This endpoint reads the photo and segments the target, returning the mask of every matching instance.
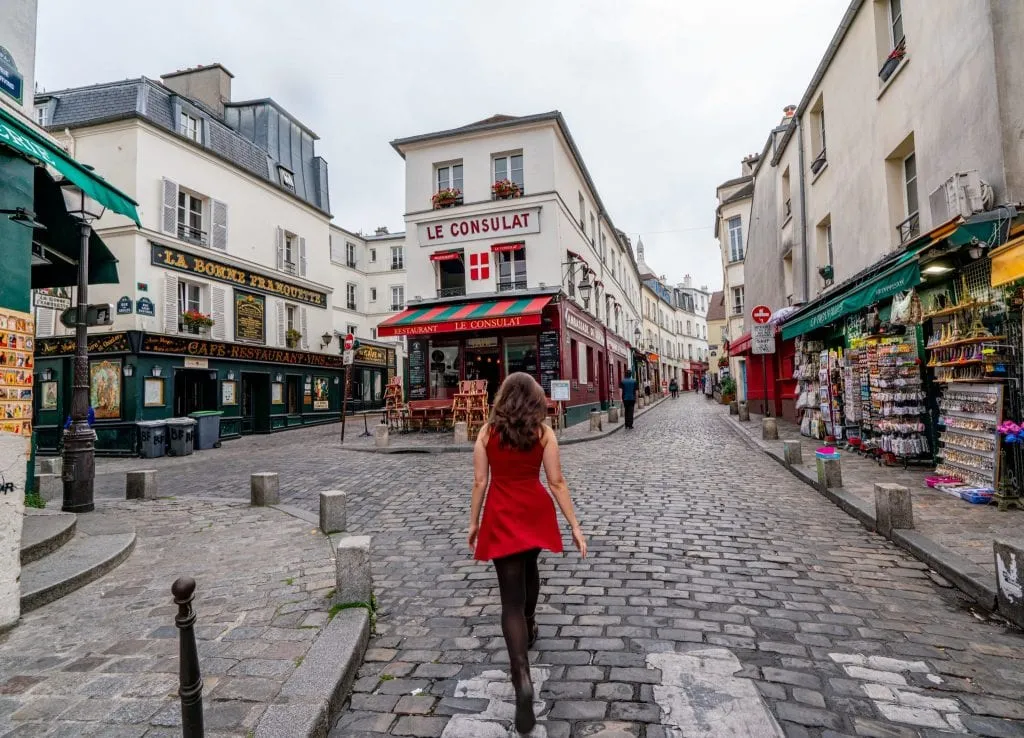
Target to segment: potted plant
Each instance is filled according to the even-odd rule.
[[[302,337],[302,334],[297,330],[293,328],[289,328],[286,332],[286,343],[289,348],[297,348]]]
[[[729,359],[726,355],[718,358],[718,367],[721,368],[727,367],[729,364]]]
[[[496,181],[492,186],[492,194],[495,199],[510,199],[520,197],[522,193],[520,186],[516,183],[508,179]]]
[[[207,314],[205,314],[196,309],[185,311],[181,316],[181,320],[189,332],[205,334],[214,324],[214,320]]]
[[[886,81],[890,78],[897,68],[906,54],[905,40],[901,40],[897,45],[890,53],[879,72],[879,76],[882,82]]]
[[[432,201],[434,209],[451,207],[460,203],[462,198],[462,193],[460,189],[456,188],[445,188],[440,190],[432,196]]]
[[[728,405],[734,400],[736,399],[736,384],[733,378],[730,377],[723,380],[721,384],[722,404]]]

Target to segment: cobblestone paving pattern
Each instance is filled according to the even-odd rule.
[[[933,737],[947,735],[1024,736],[1024,635],[971,610],[955,591],[935,584],[925,566],[857,523],[732,432],[718,407],[701,397],[686,394],[639,419],[635,431],[563,449],[564,466],[591,548],[591,557],[542,555],[541,636],[533,656],[546,677],[537,699],[545,705],[536,735],[664,738],[682,736],[656,697],[676,689],[654,665],[694,649],[725,649],[739,660],[738,678],[750,678],[787,736]],[[226,444],[215,467],[177,459],[160,472],[161,490],[246,497],[249,471],[280,471],[283,498],[315,511],[319,489],[348,490],[350,532],[373,535],[375,585],[380,609],[377,630],[347,709],[331,733],[333,737],[468,736],[453,716],[494,715],[490,699],[462,696],[459,688],[486,673],[504,670],[507,659],[500,633],[496,584],[491,567],[472,561],[464,543],[470,481],[469,454],[381,456],[341,451],[319,428]],[[111,473],[103,481],[112,494],[124,478]],[[497,678],[494,696],[505,695]]]
[[[100,580],[24,616],[19,626],[0,638],[0,736],[80,736],[181,738],[181,722],[178,695],[178,636],[170,585],[184,573],[197,579],[195,607],[199,616],[196,628],[203,680],[206,736],[246,736],[308,650],[328,618],[328,592],[334,588],[334,567],[328,542],[307,523],[274,510],[252,508],[235,503],[186,500],[100,503],[102,514],[114,527],[136,526],[137,546],[126,562]]]

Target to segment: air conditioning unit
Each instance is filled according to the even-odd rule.
[[[977,213],[990,210],[994,203],[994,192],[990,185],[981,180],[977,169],[954,174],[928,196],[932,219],[932,223],[938,225],[959,216],[966,218]]]

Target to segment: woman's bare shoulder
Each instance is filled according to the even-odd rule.
[[[484,423],[478,432],[477,441],[482,443],[486,445],[489,439],[490,433],[490,428],[489,423]]]

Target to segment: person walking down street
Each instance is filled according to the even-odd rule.
[[[520,734],[530,733],[536,722],[528,650],[537,640],[538,630],[535,616],[540,587],[537,563],[541,548],[561,554],[563,545],[552,496],[569,524],[573,542],[583,559],[587,554],[587,544],[577,520],[561,466],[558,442],[552,429],[544,424],[548,406],[543,389],[530,375],[517,371],[506,378],[496,395],[489,422],[482,427],[474,444],[474,477],[467,541],[478,561],[493,561],[497,575],[501,605],[501,626],[509,656],[510,674],[515,693],[515,728]],[[550,496],[539,479],[542,464],[551,492]]]
[[[637,381],[633,378],[631,370],[627,370],[625,376],[620,382],[620,387],[625,416],[624,427],[627,429],[633,429],[634,413],[636,401]]]
[[[669,390],[671,394],[672,399],[676,399],[678,395],[679,389],[678,381],[673,377],[669,384]]]

